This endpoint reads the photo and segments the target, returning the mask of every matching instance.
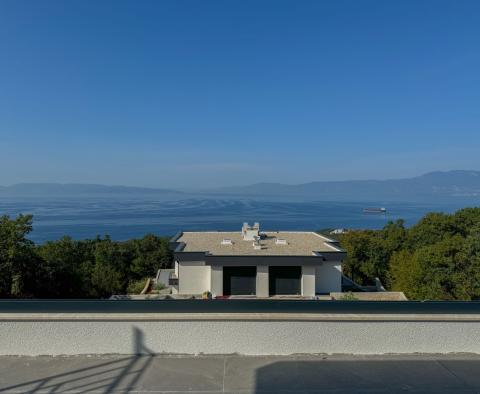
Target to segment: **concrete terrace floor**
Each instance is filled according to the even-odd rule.
[[[0,393],[119,393],[128,392],[147,393],[448,393],[480,393],[480,356],[470,355],[433,355],[351,356],[347,355],[329,356],[276,356],[248,357],[231,355],[226,356],[91,356],[57,357],[18,357],[14,356],[0,357]]]

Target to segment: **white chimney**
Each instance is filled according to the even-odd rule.
[[[259,231],[259,227],[260,229],[259,223],[254,223],[256,224],[252,227],[247,224],[249,223],[244,223],[242,227],[242,231],[243,239],[247,241],[252,241],[260,238]]]

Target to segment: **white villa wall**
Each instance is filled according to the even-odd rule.
[[[211,268],[211,290],[210,290],[215,296],[219,296],[223,295],[223,266],[217,265],[212,265]]]
[[[179,293],[182,294],[200,294],[211,289],[211,268],[203,262],[194,261],[190,262],[181,261],[178,265]]]
[[[316,266],[302,266],[302,271],[301,286],[302,296],[311,297],[315,296],[316,286]]]
[[[269,297],[269,266],[267,265],[261,265],[257,266],[256,289],[256,296],[259,297]]]
[[[179,282],[178,289],[174,289],[174,293],[185,294],[200,294],[206,291],[210,291],[218,296],[223,295],[223,267],[220,265],[208,266],[202,261],[195,261],[187,262],[183,261],[179,263],[175,261],[175,270],[177,274]],[[339,292],[342,290],[341,283],[341,262],[324,262],[319,266],[302,266],[302,272],[301,285],[302,295],[307,297],[316,295],[314,293],[322,293]],[[256,285],[258,297],[269,297],[269,271],[267,265],[259,265],[257,268],[257,274]]]
[[[316,267],[315,289],[316,293],[324,293],[337,292],[341,291],[341,280],[342,270],[340,262],[325,262],[320,266]]]

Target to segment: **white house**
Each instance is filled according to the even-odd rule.
[[[341,291],[342,275],[342,263],[346,255],[336,242],[314,232],[272,231],[261,231],[258,223],[250,227],[246,222],[239,232],[179,232],[171,241],[171,246],[174,251],[175,263],[175,272],[171,282],[174,286],[174,292],[181,294],[200,294],[207,290],[217,296],[225,295],[255,295],[259,297],[267,297],[275,295],[299,295],[310,297],[315,295]]]

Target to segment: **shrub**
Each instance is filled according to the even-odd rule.
[[[202,299],[204,299],[208,300],[212,299],[212,293],[210,291],[206,291],[202,293]]]
[[[340,296],[340,300],[345,301],[355,301],[359,300],[354,294],[354,293],[350,291],[346,293],[341,297]]]
[[[142,279],[129,282],[127,289],[127,294],[140,294],[144,288],[147,280],[146,278]]]

